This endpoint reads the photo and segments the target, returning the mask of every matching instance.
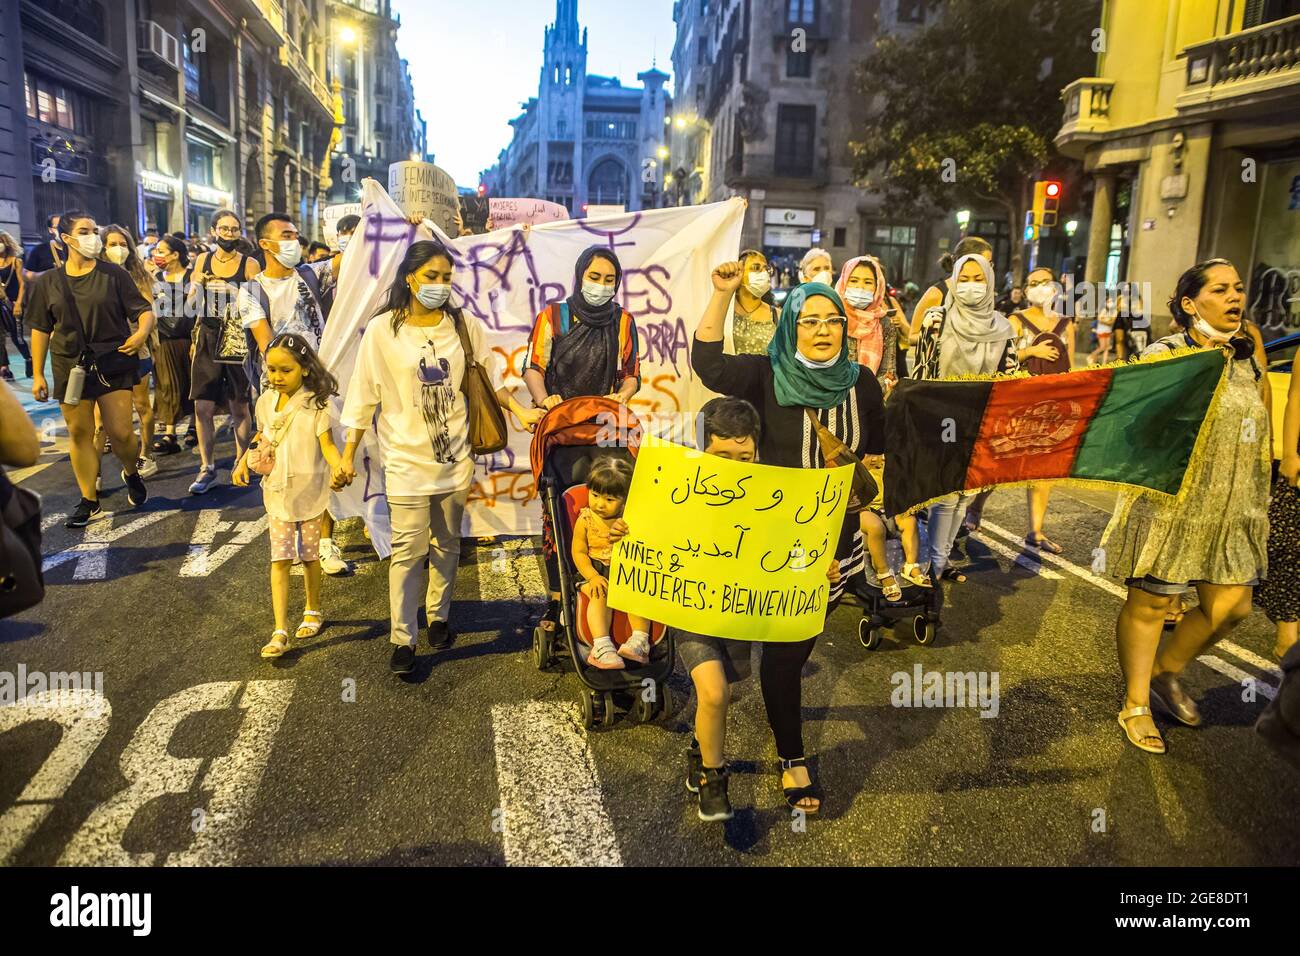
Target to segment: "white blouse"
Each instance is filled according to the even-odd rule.
[[[346,428],[371,428],[377,410],[377,438],[381,453],[388,496],[425,496],[465,490],[471,485],[474,466],[469,444],[467,402],[460,387],[465,373],[465,360],[459,336],[449,316],[432,327],[417,327],[405,322],[395,334],[392,329],[391,313],[386,312],[372,318],[366,326],[353,374],[346,393],[341,420]],[[482,324],[470,314],[461,313],[475,360],[487,369],[495,390],[503,386],[500,358],[489,347]]]
[[[281,393],[269,390],[259,397],[255,411],[258,430],[265,440],[277,443],[275,465],[271,473],[261,478],[265,508],[269,515],[280,520],[296,522],[317,518],[326,510],[330,497],[330,469],[319,445],[319,436],[331,430],[329,407],[317,408],[312,394],[301,387],[278,412],[275,407]]]

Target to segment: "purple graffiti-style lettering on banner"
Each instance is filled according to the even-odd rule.
[[[667,285],[671,282],[671,273],[663,265],[653,264],[642,268],[629,268],[624,270],[621,291],[621,300],[625,309],[638,317],[645,315],[668,315],[672,313],[673,301]],[[642,298],[646,299],[643,304],[635,301]]]
[[[624,228],[620,230],[611,230],[587,225],[585,220],[577,220],[579,227],[590,234],[598,236],[606,243],[611,251],[616,251],[618,247],[628,247],[636,245],[635,241],[615,242],[616,237],[626,234],[638,226],[642,217],[641,213],[634,213],[630,223]]]
[[[653,322],[638,322],[638,329],[644,345],[644,353],[640,358],[643,363],[671,364],[676,373],[681,374],[678,364],[679,355],[684,350],[689,350],[690,338],[685,325],[684,319],[679,317],[675,322],[664,320]]]
[[[551,302],[564,298],[567,294],[563,284],[542,282],[533,255],[527,244],[526,234],[522,230],[514,233],[506,243],[487,242],[471,245],[463,257],[458,256],[455,263],[468,269],[470,278],[469,289],[462,283],[453,282],[453,287],[465,304],[465,308],[495,331],[530,331],[532,326],[531,319]],[[529,290],[529,314],[524,321],[511,323],[502,317],[498,302],[515,289],[510,277],[514,273],[518,282],[517,262],[522,262],[525,282]],[[484,277],[485,271],[491,278]]]
[[[364,236],[369,244],[370,256],[368,267],[371,277],[377,278],[380,273],[380,264],[381,250],[384,246],[399,243],[408,247],[414,240],[417,227],[406,220],[394,217],[385,217],[379,214],[366,215],[366,229]]]

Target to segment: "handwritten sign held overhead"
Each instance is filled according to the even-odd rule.
[[[536,225],[546,222],[561,221],[569,218],[568,210],[562,205],[544,200],[521,198],[501,198],[491,197],[489,201],[490,217],[493,229],[506,228],[517,223],[525,223]]]
[[[456,216],[459,210],[458,193],[453,178],[436,165],[417,161],[401,161],[389,165],[388,193],[407,217],[415,216],[431,220],[450,236],[457,236]]]
[[[654,442],[641,447],[624,515],[631,531],[614,550],[610,576],[609,605],[682,629],[718,637],[770,641],[801,641],[820,633],[824,624],[829,586],[826,576],[843,526],[852,468],[804,470],[730,461],[670,443]]]

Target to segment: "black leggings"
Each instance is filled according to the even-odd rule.
[[[793,642],[767,642],[762,649],[760,672],[761,687],[768,721],[774,736],[779,757],[785,761],[804,757],[801,717],[801,689],[802,669],[811,654],[817,638],[813,637],[805,641]]]

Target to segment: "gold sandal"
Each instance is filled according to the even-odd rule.
[[[262,658],[277,658],[283,655],[287,649],[288,638],[289,636],[287,631],[282,629],[277,629],[273,632],[272,640],[262,648],[260,653]]]
[[[1149,716],[1152,712],[1150,707],[1140,705],[1118,713],[1118,722],[1125,733],[1130,743],[1140,749],[1153,754],[1163,754],[1167,751],[1165,743],[1159,733],[1144,735],[1139,737],[1134,735],[1126,721],[1139,716]],[[1158,745],[1150,745],[1142,742],[1153,739],[1159,741]]]

